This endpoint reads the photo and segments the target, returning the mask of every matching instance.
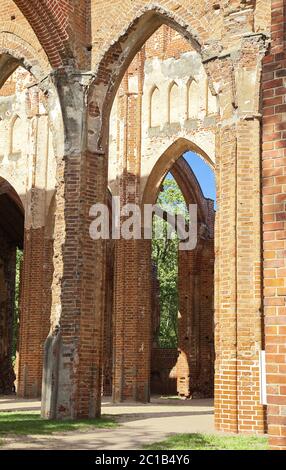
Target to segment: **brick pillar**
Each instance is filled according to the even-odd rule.
[[[53,253],[52,228],[48,226],[52,224],[52,220],[47,221],[47,213],[49,197],[49,178],[52,178],[50,167],[48,163],[49,158],[54,158],[49,151],[49,122],[47,114],[40,109],[40,103],[45,103],[37,88],[33,87],[26,91],[25,103],[28,126],[28,144],[29,154],[27,172],[27,189],[25,200],[25,216],[24,249],[21,276],[20,311],[19,352],[17,384],[17,392],[19,396],[29,398],[41,396],[43,359],[43,347],[50,328],[51,290],[51,281],[53,269],[52,257]]]
[[[214,363],[213,329],[214,313],[213,301],[214,291],[214,255],[213,240],[205,240],[201,239],[195,251],[179,251],[178,275],[179,311],[178,325],[179,331],[179,354],[177,365],[177,391],[180,396],[207,397],[213,397]]]
[[[237,282],[237,372],[238,408],[238,431],[243,432],[265,432],[265,409],[260,403],[259,351],[263,348],[263,309],[262,298],[261,223],[261,173],[260,122],[259,118],[241,120],[237,125],[237,244],[237,258],[236,262]]]
[[[200,293],[199,298],[200,309],[199,322],[199,360],[197,374],[197,396],[211,399],[214,395],[214,239],[206,239],[202,241],[202,247],[199,262],[200,267],[199,290]]]
[[[160,282],[158,278],[158,270],[155,262],[152,259],[151,266],[151,300],[152,322],[152,348],[158,348],[158,336],[160,332],[160,318],[161,314],[160,309]]]
[[[150,380],[151,342],[151,310],[150,306],[151,300],[151,247],[149,241],[141,240],[121,240],[116,242],[115,267],[114,328],[114,360],[113,393],[114,401],[130,400],[135,401],[148,402],[150,397],[149,384]]]
[[[52,230],[49,224],[53,225],[51,220],[47,221],[48,190],[46,189],[47,171],[49,129],[48,116],[39,114],[39,98],[38,91],[34,89],[35,95],[28,110],[29,126],[29,158],[30,164],[27,182],[29,186],[26,196],[24,243],[23,263],[21,273],[20,319],[18,372],[17,383],[17,392],[19,396],[29,398],[41,396],[43,359],[43,347],[50,328],[51,294],[51,283],[53,268],[52,256],[53,252]]]
[[[106,278],[106,284],[104,317],[103,326],[103,380],[102,387],[104,396],[112,396],[113,369],[113,297],[114,291],[113,287],[114,281],[114,241],[108,241],[107,244]]]
[[[238,432],[237,418],[237,392],[236,347],[236,272],[235,268],[236,258],[235,241],[236,237],[235,226],[236,221],[235,188],[235,181],[236,175],[232,164],[236,159],[236,142],[231,129],[224,129],[220,136],[220,145],[217,152],[220,156],[223,147],[223,165],[218,161],[216,165],[216,171],[218,186],[217,196],[218,200],[218,210],[216,218],[216,233],[215,237],[216,249],[216,265],[215,292],[216,296],[215,319],[215,349],[216,353],[215,372],[215,420],[217,429]],[[223,216],[227,223],[223,228]]]
[[[50,325],[50,309],[49,311],[51,293],[47,287],[45,288],[48,277],[48,272],[52,267],[51,247],[46,245],[45,234],[45,227],[35,229],[25,229],[24,242],[24,252],[22,274],[20,312],[19,350],[18,383],[17,390],[18,396],[28,398],[39,397],[41,393],[42,379],[43,355],[43,346],[49,331]]]
[[[191,395],[192,391],[196,389],[197,371],[197,348],[198,336],[199,318],[198,291],[198,278],[196,266],[196,250],[189,251],[178,251],[178,282],[179,304],[178,331],[178,346],[179,354],[177,362],[177,390],[179,395],[187,397]]]
[[[0,394],[12,394],[15,378],[15,374],[13,369],[12,358],[13,332],[14,304],[15,300],[15,285],[16,263],[16,247],[8,241],[4,233],[0,228]]]
[[[52,289],[52,301],[51,330],[45,344],[42,396],[42,416],[46,418],[92,418],[100,415],[102,383],[102,313],[104,309],[105,254],[106,242],[93,240],[90,235],[90,226],[93,220],[89,213],[91,208],[96,202],[106,203],[107,185],[107,159],[101,150],[94,153],[86,150],[86,135],[85,131],[86,117],[85,96],[87,84],[86,75],[72,74],[70,70],[63,69],[54,75],[63,114],[65,137],[64,156],[57,161],[57,184],[54,253],[54,269]],[[90,105],[88,111],[91,115],[94,111]]]
[[[218,207],[216,219],[215,325],[215,350],[216,354],[215,377],[215,419],[217,429],[224,431],[262,433],[265,429],[265,409],[260,403],[259,352],[263,347],[263,319],[261,285],[261,218],[260,131],[259,110],[260,102],[258,93],[261,77],[261,65],[265,50],[264,37],[258,36],[243,38],[235,56],[211,60],[207,66],[213,80],[220,85],[221,123],[217,133],[216,172],[217,179]]]
[[[114,368],[113,397],[115,401],[132,400],[145,402],[149,400],[151,329],[151,241],[137,240],[126,240],[122,239],[116,241],[115,248],[114,309]],[[119,176],[118,187],[121,205],[130,204],[140,204],[141,138],[142,101],[144,66],[144,48],[137,56],[131,67],[125,75],[119,94],[118,115],[123,132],[122,139],[123,144],[118,152],[118,172]]]
[[[264,409],[260,404],[259,353],[263,345],[261,286],[260,193],[260,125],[257,119],[238,121],[235,127],[222,129],[220,139],[220,157],[222,163],[218,162],[219,194],[216,239],[216,328],[216,374],[215,395],[216,425],[218,429],[236,432],[264,432]]]
[[[272,448],[286,450],[286,290],[286,215],[285,211],[286,193],[286,130],[285,111],[286,81],[285,48],[286,0],[278,0],[272,3],[272,43],[263,65],[263,212],[264,260],[265,345],[266,351],[268,431]]]

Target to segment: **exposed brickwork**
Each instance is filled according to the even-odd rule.
[[[15,3],[26,18],[27,18],[46,52],[51,64],[56,67],[61,65],[70,58],[72,60],[72,54],[70,48],[72,40],[72,35],[68,32],[68,28],[76,25],[73,20],[74,8],[69,1],[61,2],[57,0],[45,1],[34,0],[30,2],[22,0],[16,0]],[[85,38],[85,29],[81,27],[81,37]],[[82,16],[79,8],[78,12],[79,24]]]
[[[13,369],[12,355],[14,342],[17,338],[14,328],[14,324],[16,325],[15,313],[16,270],[16,252],[17,248],[22,248],[23,244],[23,229],[24,225],[23,208],[20,200],[14,189],[7,181],[0,177],[0,276],[0,393],[9,394],[15,391],[15,373]]]
[[[104,396],[112,396],[113,372],[113,310],[114,288],[114,241],[107,241],[107,255],[106,278],[105,307],[103,325],[103,363],[102,367],[103,371],[102,387]]]
[[[50,286],[52,270],[52,246],[45,243],[45,228],[40,229],[25,230],[24,248],[24,257],[22,271],[23,282],[21,287],[22,299],[21,297],[20,330],[18,383],[17,391],[19,396],[26,397],[37,397],[41,396],[42,380],[43,354],[43,346],[50,329],[50,319],[51,293]]]
[[[54,246],[54,273],[52,289],[53,298],[51,320],[51,330],[45,346],[44,369],[44,381],[42,413],[46,418],[55,417],[61,418],[70,416],[76,418],[87,416],[92,417],[100,415],[100,408],[102,373],[102,319],[104,304],[104,288],[105,284],[104,267],[102,257],[105,253],[105,243],[95,242],[90,238],[89,229],[92,219],[89,215],[91,206],[98,201],[106,201],[107,177],[106,162],[100,154],[95,155],[89,152],[81,153],[82,144],[81,137],[85,88],[79,85],[76,78],[71,87],[70,78],[62,70],[56,79],[61,99],[74,103],[74,113],[65,115],[65,119],[72,119],[72,151],[67,158],[60,160],[57,169],[57,186]],[[94,183],[96,175],[102,175],[95,186]],[[82,220],[79,214],[83,215]]]
[[[286,444],[286,347],[286,310],[285,306],[286,294],[285,284],[286,264],[285,250],[286,244],[285,202],[286,178],[286,146],[285,99],[286,93],[285,80],[286,74],[285,57],[285,40],[286,2],[282,0],[272,1],[272,41],[270,49],[264,60],[263,73],[263,176],[262,180],[263,190],[263,220],[264,250],[264,293],[265,335],[267,374],[268,429],[270,437],[270,443],[274,449],[286,449]]]
[[[35,52],[35,59],[48,63],[48,59],[46,53],[42,48],[39,39],[30,26],[28,20],[21,12],[16,5],[16,3],[11,0],[4,0],[1,3],[0,17],[1,21],[0,30],[0,40],[1,48],[10,52],[11,56],[26,60],[28,59],[33,49]],[[23,53],[23,49],[25,49],[25,53]]]
[[[223,190],[219,197],[219,208],[227,210],[229,218],[235,217],[235,223],[224,226],[225,215],[224,220],[218,220],[217,230],[218,243],[221,250],[230,250],[227,259],[229,263],[217,264],[217,280],[219,287],[216,292],[217,297],[216,314],[216,370],[216,421],[219,428],[225,429],[229,426],[229,431],[249,431],[253,430],[264,432],[264,410],[260,403],[259,391],[258,352],[262,345],[261,303],[260,292],[260,265],[261,261],[259,229],[260,224],[259,197],[250,202],[249,191],[244,192],[244,186],[251,185],[251,193],[259,195],[259,143],[258,122],[246,122],[239,126],[238,140],[234,139],[235,129],[225,129],[221,137],[224,159],[223,167],[219,169]],[[237,141],[243,149],[242,153],[238,153],[238,165],[242,165],[239,178],[247,180],[238,187],[233,179],[234,175],[228,169],[228,164],[232,167],[235,156]],[[248,157],[254,162],[256,157],[256,168],[251,175]],[[246,254],[238,260],[232,254],[237,252]],[[253,150],[254,136],[257,135],[256,148],[256,154]],[[239,214],[236,220],[236,204],[239,204]],[[228,194],[228,201],[223,196],[226,190]],[[243,227],[242,232],[239,232],[239,226]],[[223,388],[227,382],[228,390]]]
[[[51,294],[51,285],[53,273],[53,213],[49,214],[46,221],[46,215],[49,211],[53,182],[52,169],[54,165],[49,158],[55,159],[51,152],[49,124],[45,108],[45,98],[39,89],[35,86],[35,77],[19,66],[2,88],[1,101],[1,110],[2,114],[1,143],[2,164],[1,175],[6,176],[9,181],[14,184],[22,199],[25,209],[25,232],[24,255],[22,270],[20,305],[20,327],[19,354],[17,360],[17,391],[20,396],[29,397],[36,397],[41,396],[43,359],[43,346],[50,328]],[[28,166],[25,149],[30,149],[29,161]],[[13,216],[8,214],[7,219]],[[51,207],[51,213],[55,207]]]
[[[114,362],[113,395],[114,400],[119,401],[128,399],[148,402],[149,398],[151,329],[151,302],[150,291],[151,281],[150,242],[142,240],[127,240],[121,239],[115,242],[114,306]],[[135,70],[130,72],[135,79],[135,88],[130,90],[129,76],[125,75],[120,92],[120,102],[118,106],[118,114],[124,121],[124,131],[120,137],[123,141],[124,155],[118,154],[118,182],[120,201],[122,205],[129,203],[133,204],[140,203],[141,144],[140,138],[141,106],[143,81],[144,51],[136,57],[134,65]]]
[[[179,282],[178,286],[179,296],[179,343],[178,347],[179,353],[177,365],[177,390],[179,395],[183,397],[213,397],[214,393],[214,324],[213,307],[214,277],[214,251],[213,240],[203,240],[199,241],[197,249],[191,252],[179,252]]]
[[[180,1],[160,0],[155,4],[141,0],[108,3],[104,0],[80,1],[20,1],[2,0],[0,10],[0,86],[12,74],[20,59],[30,69],[46,93],[47,114],[51,111],[50,125],[53,130],[54,159],[47,151],[46,168],[53,162],[57,165],[57,190],[51,335],[46,345],[45,366],[46,388],[52,391],[50,403],[44,399],[44,415],[62,417],[94,416],[100,413],[102,365],[102,340],[105,287],[104,260],[105,246],[90,240],[88,231],[91,220],[88,216],[91,205],[106,198],[109,121],[113,100],[128,66],[145,42],[164,22],[176,28],[176,33],[158,31],[155,43],[161,42],[165,53],[144,49],[159,60],[169,55],[178,60],[175,49],[183,52],[187,42],[181,42],[177,33],[182,33],[191,44],[190,50],[201,52],[211,91],[218,97],[219,114],[205,130],[200,119],[201,141],[195,141],[196,132],[192,132],[192,144],[187,144],[186,130],[195,127],[194,122],[179,126],[162,126],[160,133],[172,131],[172,138],[158,154],[167,157],[166,149],[173,145],[172,150],[200,149],[203,156],[216,163],[218,202],[215,243],[216,266],[215,273],[215,412],[217,429],[238,432],[263,432],[265,428],[265,411],[259,402],[258,352],[265,347],[267,352],[268,403],[268,424],[273,448],[285,448],[285,259],[284,195],[285,190],[284,67],[285,4],[283,0]],[[146,198],[146,191],[153,197],[157,190],[153,183],[162,169],[169,171],[159,160],[150,164],[144,174],[139,171],[138,134],[130,132],[127,153],[121,153],[125,179],[137,188],[133,196]],[[119,247],[118,274],[125,253],[131,270],[122,276],[128,284],[134,277],[141,280],[132,289],[134,308],[138,309],[139,299],[146,309],[141,314],[145,319],[149,308],[143,275],[150,267],[147,244],[135,250],[142,263],[137,265],[129,257],[129,242]],[[21,198],[28,208],[31,201],[23,181],[30,181],[28,170],[14,163],[20,153],[8,151],[8,140],[2,140],[8,122],[5,107],[0,156],[2,176],[12,179]],[[136,352],[137,393],[127,382],[134,396],[146,397],[148,351],[140,351],[140,333],[146,340],[149,324],[141,333],[130,309],[131,322],[138,338],[130,346],[131,331],[123,334],[128,358]],[[261,128],[259,120],[261,111],[260,72],[270,30],[272,34],[270,50],[263,63],[263,195],[264,269],[262,277],[261,230]],[[33,178],[36,187],[45,188],[48,202],[56,185],[44,186],[50,177],[35,172]],[[126,124],[135,119],[138,96],[128,94],[124,90],[129,115]],[[33,237],[44,240],[43,223],[33,228],[35,217],[33,213],[26,228],[36,230]],[[31,139],[27,161],[37,161],[37,170],[44,158],[37,160],[36,141]],[[38,254],[42,261],[51,254],[51,248],[39,242]],[[28,129],[31,136],[47,117],[42,116],[36,125],[36,119],[30,119]],[[200,145],[204,140],[213,144],[216,129],[216,150],[211,154]],[[150,176],[154,165],[156,177],[139,190],[139,180]],[[130,196],[123,180],[120,194],[123,200]],[[154,131],[142,135],[142,142],[152,142]],[[1,94],[6,99],[13,91],[13,84]],[[125,307],[124,300],[118,296],[122,316]],[[39,141],[52,139],[42,132]],[[37,301],[25,294],[29,304]],[[117,279],[117,292],[124,287]],[[128,382],[132,372],[132,366],[128,367]],[[265,317],[265,335],[264,339],[263,304]],[[94,76],[81,72],[93,70]]]
[[[16,252],[16,246],[12,244],[7,235],[0,227],[0,394],[9,394],[13,393],[15,377],[12,361],[12,349],[13,327],[14,309],[15,287]]]
[[[151,374],[150,389],[152,394],[165,395],[177,395],[177,376],[176,367],[178,355],[177,349],[152,348],[151,359]]]
[[[151,296],[152,302],[152,329],[153,344],[151,356],[151,392],[166,394],[178,392],[181,396],[213,397],[214,356],[213,339],[213,291],[214,287],[213,270],[214,259],[213,246],[213,240],[206,241],[202,239],[200,243],[200,257],[195,256],[197,266],[191,266],[183,261],[193,258],[193,252],[180,252],[179,263],[179,286],[180,301],[179,310],[180,314],[179,323],[179,345],[182,352],[177,363],[178,354],[170,350],[159,349],[154,339],[157,335],[160,321],[159,284],[153,267]],[[108,281],[106,293],[107,297],[105,315],[103,345],[104,354],[103,371],[103,395],[110,395],[112,382],[112,359],[114,355],[112,345],[112,324],[110,306],[112,306],[112,286],[114,274],[109,268],[107,277]],[[108,256],[108,263],[112,263],[112,250]],[[195,280],[195,293],[192,286]],[[130,301],[125,299],[125,306]],[[130,298],[130,288],[128,292]]]
[[[146,61],[155,59],[153,58],[158,58],[162,60],[174,58],[179,59],[181,55],[193,49],[189,41],[183,39],[180,33],[169,27],[165,25],[158,29],[146,43],[145,46]]]

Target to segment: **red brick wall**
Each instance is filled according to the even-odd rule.
[[[24,255],[22,273],[21,304],[20,315],[19,369],[17,392],[19,396],[26,397],[37,397],[41,396],[42,380],[43,356],[43,346],[49,332],[50,326],[51,292],[51,282],[53,270],[52,259],[53,250],[51,241],[46,243],[45,238],[45,228],[25,230],[24,249]]]
[[[179,253],[179,317],[178,321],[179,331],[179,343],[178,348],[180,352],[177,365],[177,377],[178,381],[177,388],[179,395],[189,397],[213,397],[214,393],[214,282],[214,239],[204,240],[200,239],[196,250]]]
[[[272,4],[272,41],[270,49],[264,61],[263,72],[263,219],[264,245],[264,301],[265,323],[265,338],[267,373],[268,429],[271,445],[273,449],[286,448],[286,213],[285,209],[286,195],[286,123],[285,119],[286,105],[286,60],[285,48],[286,0],[274,0]]]
[[[103,345],[103,376],[102,380],[103,396],[112,396],[113,368],[113,306],[114,284],[114,241],[108,241],[107,245],[106,279],[105,298],[105,304],[103,324],[103,339],[102,337]]]
[[[4,232],[0,229],[0,394],[9,394],[13,391],[15,376],[13,369],[12,360],[13,321],[14,313],[15,289],[16,261],[16,247],[9,240]]]
[[[151,274],[151,248],[149,240],[126,240],[122,238],[115,241],[114,296],[114,311],[113,334],[114,340],[113,397],[116,401],[129,400],[141,401],[145,402],[149,400],[150,363],[151,345],[151,304],[150,300]],[[144,52],[138,54],[134,60],[130,73],[135,75],[137,88],[136,93],[129,93],[128,75],[126,74],[121,84],[118,108],[119,115],[124,123],[124,130],[121,136],[124,151],[118,154],[118,191],[121,205],[140,203],[141,135],[140,130],[141,120],[144,56]]]
[[[169,58],[180,58],[182,54],[186,52],[190,52],[192,49],[190,42],[183,38],[178,32],[171,28],[165,25],[163,25],[157,30],[145,44],[146,59],[152,59],[157,57],[162,60],[165,60]]]
[[[151,380],[150,384],[151,394],[168,395],[177,395],[177,378],[176,367],[178,355],[177,349],[171,349],[153,348],[151,355]]]
[[[88,68],[87,64],[90,52],[87,50],[90,43],[88,36],[90,30],[88,8],[88,2],[81,0],[75,3],[68,0],[2,0],[1,4],[0,19],[4,22],[13,22],[16,28],[19,26],[24,28],[24,39],[28,38],[30,42],[34,45],[39,41],[47,55],[51,65],[55,68],[73,60],[79,67]]]
[[[260,127],[256,116],[234,124],[233,117],[237,118],[237,110],[233,110],[235,98],[232,94],[234,82],[232,57],[213,61],[218,76],[217,82],[222,84],[221,95],[225,101],[222,112],[230,110],[218,132],[217,168],[220,194],[220,222],[217,230],[219,262],[217,280],[217,381],[216,420],[219,428],[232,431],[263,430],[263,409],[259,404],[258,351],[261,345],[260,290],[260,257],[258,253],[260,227],[257,182],[259,178],[257,139]],[[98,279],[92,267],[94,250],[90,241],[82,232],[88,224],[87,210],[92,202],[98,166],[102,171],[98,181],[104,181],[104,165],[95,161],[94,154],[77,155],[73,148],[73,154],[60,161],[58,172],[59,205],[57,211],[56,274],[54,278],[54,315],[60,303],[62,308],[61,323],[66,347],[71,356],[65,355],[65,366],[72,369],[70,376],[72,382],[66,388],[70,394],[66,414],[70,411],[71,396],[75,397],[75,416],[87,415],[89,398],[98,406],[99,386],[89,394],[89,389],[100,369],[100,333],[91,325],[95,309],[101,302],[91,293],[93,281]],[[268,365],[269,425],[273,445],[277,447],[284,445],[285,421],[285,284],[285,210],[284,203],[285,183],[284,86],[284,2],[273,1],[273,42],[271,51],[264,64],[264,175],[263,180],[264,202],[264,230],[266,343]],[[137,282],[137,277],[147,269],[146,258],[139,256],[147,247],[137,247],[138,267],[128,257],[132,244],[122,244],[119,251],[118,273],[128,261],[130,270],[118,286],[124,297],[119,301],[122,316],[129,293],[126,284],[130,287],[130,306],[136,305],[138,317],[134,317],[130,308],[128,328],[116,332],[120,347],[125,343],[130,382],[133,371],[130,365],[136,352],[136,375],[142,372],[141,395],[148,370],[144,366],[149,349],[138,355],[142,335],[147,342],[147,329],[144,334],[140,329],[146,317],[138,301],[134,301],[133,295],[145,302],[144,281]],[[61,65],[72,56],[67,40],[67,23],[71,28],[77,21],[66,22],[66,17],[73,12],[65,10],[65,3],[49,2],[49,10],[44,2],[18,0],[17,4],[28,17],[46,50],[54,67]],[[24,299],[23,312],[30,319],[22,325],[27,357],[33,359],[40,349],[28,340],[28,333],[33,334],[40,345],[40,337],[33,322],[37,321],[42,302],[40,284],[41,276],[33,278],[30,273],[34,268],[27,244],[24,272],[28,292],[38,288],[34,297]],[[104,67],[99,68],[98,84],[104,89],[105,82],[111,84],[112,67],[120,69],[116,60],[123,62],[122,45],[114,42],[117,26],[122,31],[134,17],[132,10],[110,30],[110,11],[117,12],[110,6],[99,20],[107,26],[103,36],[114,45]],[[219,21],[216,31],[213,11],[205,12],[201,2],[197,2],[193,11],[182,15],[193,28],[199,31],[198,40],[208,39],[209,21],[213,24],[214,38],[223,26]],[[125,168],[126,182],[137,183],[140,177],[135,159],[136,135],[131,136],[130,154],[123,157],[130,160],[131,171]],[[226,33],[241,33],[240,25],[231,15],[226,20]],[[4,19],[10,21],[15,8],[13,1],[3,0]],[[35,251],[36,267],[44,260],[44,250],[40,243]],[[98,28],[95,22],[94,35],[98,50],[105,41],[99,37]],[[80,49],[84,58],[80,35],[71,48]],[[256,67],[257,52],[252,54],[255,63],[243,65],[244,69]],[[125,50],[133,51],[133,46],[125,35]],[[35,380],[39,381],[40,361],[35,367]],[[29,31],[26,20],[20,15],[19,22]],[[71,363],[79,357],[79,365],[76,370]],[[252,31],[250,22],[246,22],[246,31]],[[91,358],[95,358],[97,366],[91,367]],[[130,107],[130,116],[134,121],[135,113]],[[130,342],[134,337],[134,327],[137,335],[134,343]],[[84,12],[84,2],[77,3]],[[77,389],[77,394],[71,394],[69,389]],[[79,21],[84,30],[86,21]],[[31,389],[40,388],[31,382]],[[95,110],[101,112],[96,101]],[[254,276],[245,276],[253,270]],[[89,355],[89,368],[85,362]],[[82,141],[76,148],[84,147]],[[223,62],[230,64],[224,68]],[[175,34],[172,43],[177,41]]]

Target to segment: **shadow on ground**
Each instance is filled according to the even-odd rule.
[[[39,420],[39,414],[40,402],[36,400],[23,400],[11,397],[0,397],[0,441],[3,437],[2,433],[13,433],[12,427],[18,427],[18,436],[12,435],[5,439],[5,444],[0,448],[5,450],[22,449],[52,449],[122,450],[142,449],[143,445],[163,441],[171,435],[179,433],[214,433],[213,420],[213,409],[211,400],[168,400],[160,398],[155,398],[148,404],[122,403],[114,405],[104,397],[102,409],[105,418],[114,420],[119,424],[114,429],[82,428],[76,430],[61,428],[54,429],[53,422]],[[16,417],[13,426],[4,420],[8,408]],[[17,416],[15,411],[32,408],[35,413],[25,413],[21,411]],[[31,416],[37,417],[41,424],[37,423]],[[22,423],[25,415],[26,422]]]

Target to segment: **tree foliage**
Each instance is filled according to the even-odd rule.
[[[19,311],[20,289],[20,275],[21,265],[23,257],[23,253],[21,250],[17,249],[16,256],[16,268],[15,291],[14,313],[13,324],[13,351],[12,355],[14,363],[16,359],[17,344],[18,340],[19,324]]]
[[[160,329],[158,337],[159,346],[163,348],[172,348],[177,347],[178,340],[177,321],[179,305],[178,290],[178,248],[179,242],[177,234],[174,231],[171,239],[167,236],[171,226],[164,220],[154,215],[153,228],[153,234],[161,233],[161,238],[155,238],[153,235],[152,244],[152,258],[157,267],[158,278],[160,283]],[[164,182],[163,186],[157,201],[157,205],[170,213],[178,213],[187,217],[187,208],[182,194],[177,184],[173,178],[167,177]]]

